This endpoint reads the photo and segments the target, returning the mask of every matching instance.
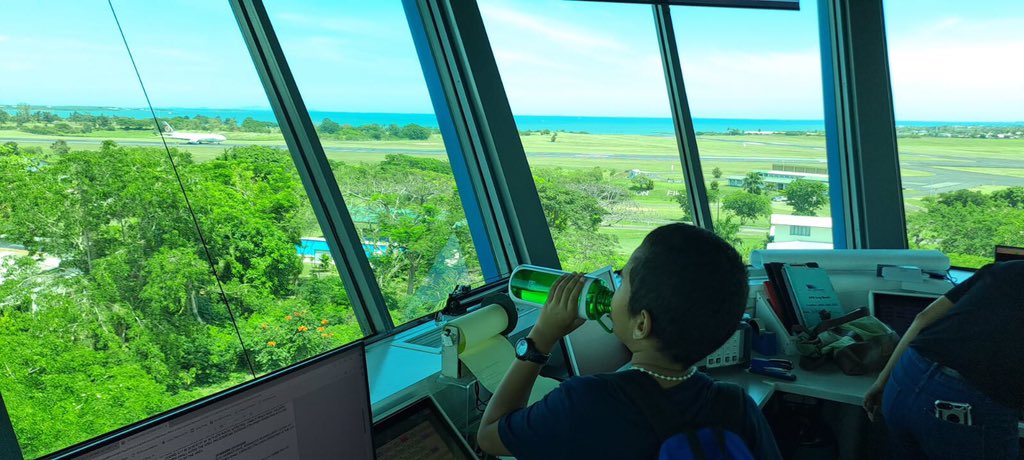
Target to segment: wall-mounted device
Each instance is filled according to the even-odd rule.
[[[702,362],[698,362],[698,366],[702,369],[709,369],[738,366],[746,367],[751,359],[751,347],[753,332],[752,327],[746,322],[741,322],[732,336],[720,347],[714,352],[708,355]]]
[[[502,339],[514,330],[518,322],[518,314],[515,306],[509,297],[504,294],[496,294],[481,300],[481,308],[453,320],[444,326],[441,338],[442,344],[442,375],[453,378],[460,378],[465,375],[463,363],[459,356],[469,347],[471,348],[491,337],[501,335]]]

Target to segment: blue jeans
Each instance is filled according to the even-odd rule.
[[[907,349],[890,376],[883,395],[882,410],[889,432],[892,458],[905,459],[1017,459],[1019,454],[1018,423],[1019,411],[998,404],[963,380],[955,371],[930,361],[912,349]],[[934,404],[936,399],[971,404],[972,425],[961,425],[936,418]]]

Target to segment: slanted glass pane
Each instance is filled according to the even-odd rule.
[[[993,260],[994,245],[1024,246],[1024,145],[1024,65],[1019,57],[1024,49],[1024,3],[1012,0],[969,2],[884,1],[884,10],[909,247],[940,250],[947,254],[954,266],[977,268]]]
[[[135,422],[254,377],[239,340],[241,334],[256,374],[272,370],[362,337],[334,266],[319,257],[322,235],[227,2],[113,2],[161,122],[169,124],[161,138],[106,2],[14,2],[3,7],[4,27],[0,35],[3,81],[0,90],[0,321],[0,388],[25,457],[33,458]],[[178,175],[204,234],[216,274],[215,278],[177,179]]]
[[[832,230],[825,146],[818,23],[816,2],[804,1],[799,11],[787,11],[694,7],[675,7],[671,9],[692,116],[716,232],[737,246],[745,256],[755,249],[832,248]],[[790,226],[808,227],[811,231],[790,232]]]
[[[456,284],[482,284],[481,271],[447,155],[447,148],[441,136],[401,1],[346,2],[274,1],[264,2],[288,62],[317,131],[394,322],[398,325],[438,310]]]
[[[609,264],[621,266],[650,230],[667,223],[691,220],[691,212],[683,177],[651,6],[544,0],[530,1],[480,0],[481,12],[562,266],[568,270],[589,271]]]

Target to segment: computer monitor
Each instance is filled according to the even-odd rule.
[[[609,333],[596,321],[586,321],[583,325],[565,337],[562,342],[571,375],[579,376],[613,372],[617,371],[631,361],[631,353],[614,334]],[[589,274],[603,280],[607,285],[617,289],[622,280],[617,280],[615,274],[609,266]]]
[[[995,246],[994,257],[995,262],[999,262],[1017,260],[1024,260],[1024,248],[1008,246],[999,245]]]
[[[901,336],[905,334],[918,313],[926,308],[939,297],[934,294],[913,293],[905,292],[871,291],[869,295],[869,301],[868,305],[870,313],[886,324]]]
[[[334,350],[139,423],[108,436],[95,439],[54,454],[51,458],[68,459],[193,458],[226,459],[261,458],[285,459],[326,458],[373,458],[372,423],[364,347],[360,341]]]
[[[477,458],[448,418],[440,409],[432,398],[425,397],[376,423],[373,428],[374,446],[377,460],[473,460]]]

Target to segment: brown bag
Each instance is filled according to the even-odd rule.
[[[876,318],[869,315],[866,307],[861,307],[841,317],[823,321],[812,330],[800,332],[797,347],[801,354],[800,367],[812,371],[830,360],[834,361],[846,375],[861,375],[879,371],[884,367],[899,341],[899,336],[893,330]]]

